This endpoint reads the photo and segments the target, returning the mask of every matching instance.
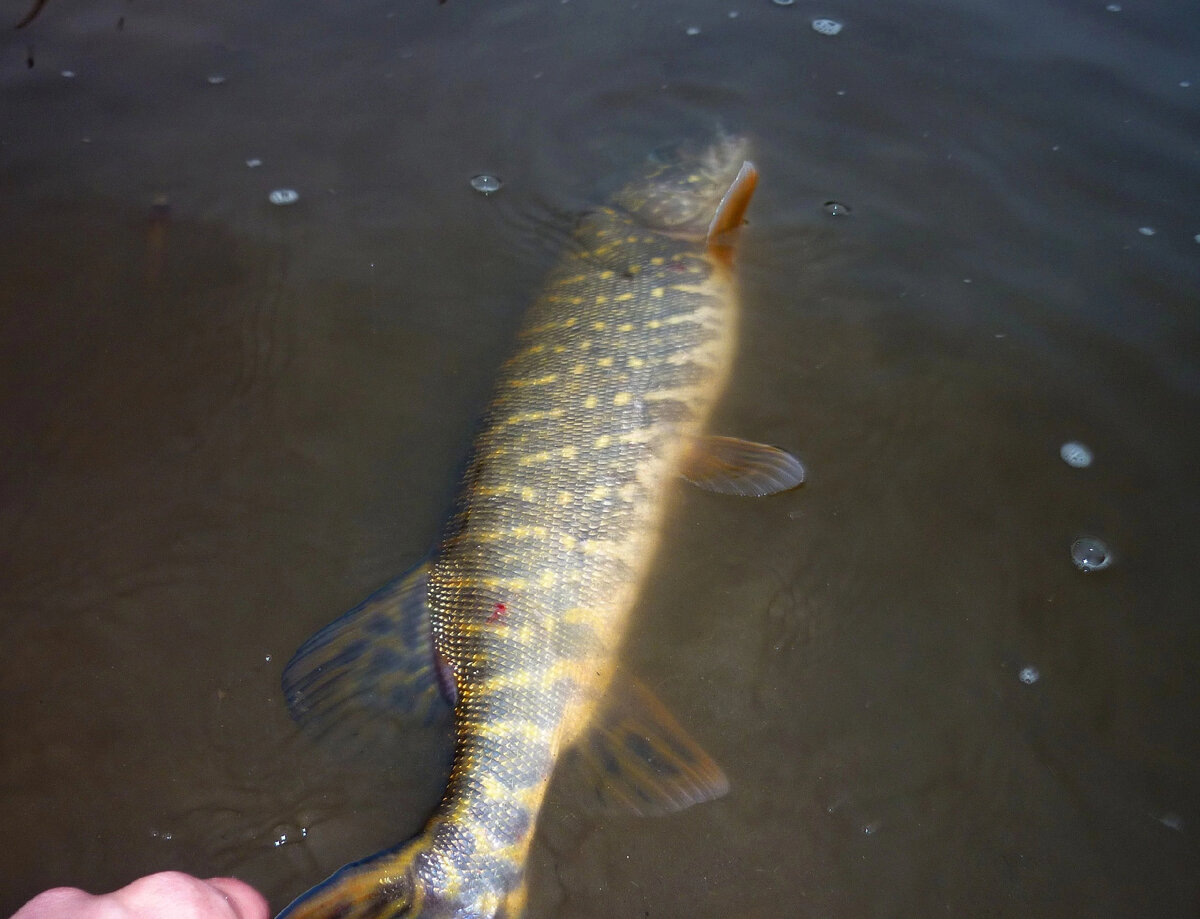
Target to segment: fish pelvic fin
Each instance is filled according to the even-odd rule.
[[[294,655],[282,674],[282,685],[289,712],[297,723],[316,739],[343,748],[372,740],[382,722],[397,723],[404,727],[448,727],[451,707],[439,685],[427,601],[428,563],[423,563],[370,596],[367,600],[315,634]]]
[[[729,789],[728,779],[714,760],[693,740],[652,692],[640,682],[625,675],[617,675],[596,718],[570,755],[578,761],[578,776],[602,812],[655,816],[678,812],[693,805],[722,797]]]
[[[795,456],[777,447],[733,437],[708,435],[692,438],[681,468],[682,476],[696,486],[718,494],[757,497],[772,495],[797,487],[806,480],[806,468]]]

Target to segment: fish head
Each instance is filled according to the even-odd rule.
[[[754,168],[746,159],[749,147],[747,138],[726,135],[705,146],[681,144],[652,155],[644,176],[621,189],[615,197],[614,201],[640,223],[652,229],[691,238],[702,238],[709,234],[714,218],[735,190],[748,201],[755,178]]]

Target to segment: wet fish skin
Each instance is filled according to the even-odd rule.
[[[563,751],[582,738],[618,691],[613,675],[622,637],[660,537],[678,474],[697,464],[695,477],[721,491],[721,477],[739,474],[726,460],[714,474],[692,460],[703,451],[703,428],[733,364],[737,302],[731,268],[733,237],[757,181],[742,139],[726,138],[651,169],[579,224],[573,249],[551,273],[518,334],[516,350],[503,366],[449,522],[435,556],[397,588],[398,594],[425,599],[437,675],[454,706],[456,754],[443,801],[424,830],[407,844],[345,867],[287,908],[279,919],[406,917],[457,919],[518,916],[524,904],[523,870],[547,785]],[[728,787],[719,769],[664,715],[656,720],[667,740],[648,752],[617,726],[597,759],[641,758],[649,778],[625,797],[651,811],[661,779],[666,810],[717,796]],[[324,687],[338,684],[321,666],[300,666],[324,653],[320,635],[298,653],[293,696],[319,699]],[[765,474],[779,491],[803,479],[794,458],[775,450],[786,468]],[[336,649],[336,632],[323,640]]]

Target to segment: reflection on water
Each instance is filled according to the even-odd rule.
[[[1200,897],[1197,577],[1200,195],[1193,177],[1200,25],[1182,4],[855,4],[819,10],[770,2],[601,5],[553,0],[475,4],[203,5],[57,0],[0,45],[0,412],[7,434],[0,446],[0,805],[12,842],[0,858],[0,914],[52,883],[111,888],[154,868],[241,874],[281,904],[343,862],[408,836],[438,796],[442,760],[427,737],[387,765],[317,750],[287,722],[277,683],[282,663],[308,634],[419,557],[436,533],[479,406],[519,314],[586,203],[600,199],[652,148],[723,125],[753,134],[762,180],[743,247],[744,357],[716,428],[795,449],[811,473],[802,492],[751,503],[687,492],[631,640],[628,660],[727,770],[730,796],[667,820],[604,819],[574,806],[565,781],[552,796],[534,849],[530,916],[833,915],[1191,916]],[[503,179],[496,195],[471,190],[478,175]],[[844,26],[835,37],[813,30],[818,13]],[[287,208],[267,201],[280,188],[299,194]]]

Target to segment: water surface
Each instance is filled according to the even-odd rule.
[[[947,3],[596,2],[171,4],[154,0],[49,0],[36,22],[0,41],[0,797],[9,842],[0,858],[0,915],[54,883],[108,890],[153,869],[236,874],[261,887],[276,908],[342,863],[404,838],[418,826],[440,789],[429,739],[387,763],[334,757],[294,731],[279,699],[278,671],[303,638],[423,555],[435,535],[504,345],[579,213],[613,189],[656,147],[722,127],[751,134],[762,179],[742,245],[743,356],[716,427],[797,451],[811,471],[799,492],[748,502],[685,491],[628,646],[628,660],[727,769],[733,789],[723,800],[659,821],[602,817],[578,806],[565,782],[548,803],[531,862],[531,916],[1193,916],[1200,894],[1198,755],[1200,372],[1199,17],[1183,2]],[[1081,573],[1069,549],[1081,535],[1102,538],[1115,560],[1106,571]],[[1095,461],[1077,470],[1058,456],[1064,442],[1086,443]],[[484,198],[467,184],[480,172],[500,176],[504,189]],[[841,21],[836,37],[812,30],[814,17]],[[300,193],[287,208],[267,202],[278,187]]]

